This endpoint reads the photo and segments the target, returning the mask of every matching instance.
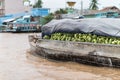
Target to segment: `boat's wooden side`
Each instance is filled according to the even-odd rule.
[[[112,45],[96,44],[90,43],[78,42],[64,41],[48,40],[40,39],[42,38],[32,35],[29,36],[29,40],[31,47],[31,51],[36,53],[46,58],[48,58],[57,60],[68,61],[72,61],[84,63],[97,65],[102,66],[103,66],[120,67],[120,46],[116,45]]]

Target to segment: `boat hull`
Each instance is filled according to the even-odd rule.
[[[109,45],[99,44],[89,43],[79,42],[65,41],[49,40],[41,39],[40,37],[32,35],[30,35],[29,38],[30,45],[31,47],[31,51],[34,53],[36,53],[45,58],[57,60],[64,61],[72,61],[82,63],[94,65],[101,66],[118,67],[120,67],[120,53],[119,55],[120,50],[120,46],[114,45]]]
[[[28,29],[30,30],[23,30],[11,29],[6,29],[1,32],[7,32],[18,33],[27,32],[25,33],[30,32],[41,32],[41,30],[40,29],[36,30],[38,29],[32,30]]]

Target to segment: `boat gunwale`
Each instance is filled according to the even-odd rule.
[[[105,46],[116,47],[120,47],[120,45],[108,44],[96,43],[89,42],[85,42],[73,41],[68,41],[56,40],[44,39],[38,37],[36,38],[39,42],[39,40],[50,41],[61,42],[65,42],[76,43],[83,44],[94,45]]]

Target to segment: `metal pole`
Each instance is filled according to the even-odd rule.
[[[65,0],[65,8],[67,8],[67,1]]]
[[[81,15],[83,15],[83,1],[81,0]]]

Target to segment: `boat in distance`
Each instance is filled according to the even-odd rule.
[[[2,23],[5,25],[2,25],[6,27],[5,28],[4,32],[40,32],[41,31],[40,27],[41,29],[41,26],[38,21],[39,20],[35,20],[35,18],[29,15],[25,15],[27,16],[23,16],[19,18],[11,20],[12,21],[8,20],[6,20]]]

